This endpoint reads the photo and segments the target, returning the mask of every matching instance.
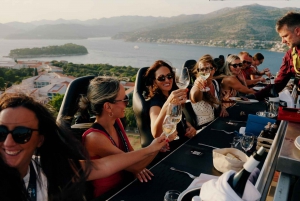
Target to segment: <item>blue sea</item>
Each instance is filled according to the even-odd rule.
[[[120,66],[131,66],[137,68],[151,65],[155,60],[162,59],[168,61],[175,67],[181,67],[186,60],[193,59],[198,60],[202,55],[207,54],[217,57],[224,54],[225,58],[229,54],[237,54],[241,51],[247,51],[253,55],[258,52],[262,53],[264,55],[265,59],[263,64],[259,66],[259,69],[270,68],[272,73],[275,74],[280,68],[284,53],[274,52],[263,50],[234,49],[230,48],[210,47],[197,46],[193,45],[175,44],[142,43],[130,42],[125,42],[121,40],[113,40],[109,37],[104,37],[102,38],[94,38],[82,40],[10,40],[0,39],[0,60],[10,60],[7,58],[3,58],[3,56],[7,56],[12,49],[21,48],[26,48],[41,47],[53,45],[62,45],[68,43],[72,43],[85,46],[88,50],[89,54],[80,56],[51,57],[39,58],[29,58],[32,60],[40,60],[45,61],[58,60],[67,60],[67,61],[79,64],[88,64],[105,63]],[[29,59],[18,59],[21,60],[29,60]]]

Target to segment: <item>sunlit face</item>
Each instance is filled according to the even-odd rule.
[[[38,131],[33,131],[30,140],[24,144],[19,144],[14,141],[12,137],[11,133],[8,134],[4,142],[0,142],[0,149],[1,147],[0,153],[3,160],[10,166],[15,168],[19,170],[20,174],[24,177],[26,174],[33,154],[36,148],[41,146],[44,138],[42,135],[39,135]],[[20,106],[15,108],[9,108],[5,109],[0,112],[0,125],[3,125],[7,127],[9,131],[11,131],[18,126],[22,126],[33,129],[38,129],[38,120],[35,114],[30,110],[26,108]]]
[[[242,65],[241,60],[239,59],[237,59],[233,61],[229,64],[230,72],[231,70],[232,74],[237,75],[239,75],[241,71]]]
[[[289,30],[287,26],[285,24],[278,32],[278,33],[282,40],[282,43],[285,43],[290,48],[292,48],[298,45],[300,45],[300,27],[296,27],[293,31]]]
[[[209,79],[212,79],[216,70],[211,63],[205,62],[204,63],[200,63],[199,65],[198,72],[201,73],[206,72],[210,72],[210,77],[207,79],[211,78]]]
[[[110,105],[112,106],[111,107],[114,117],[119,118],[123,118],[125,115],[125,109],[127,105],[127,102],[122,100],[126,100],[127,98],[126,94],[125,93],[125,89],[123,85],[121,83],[120,85],[120,89],[114,103]]]
[[[154,81],[157,87],[161,90],[163,94],[167,95],[172,88],[173,80],[175,78],[168,78],[168,74],[169,76],[171,72],[168,67],[162,66],[155,72],[155,81]],[[165,77],[164,81],[162,81],[156,80],[160,77]]]
[[[245,69],[251,66],[252,62],[252,57],[251,57],[246,54],[245,54],[240,57],[241,61],[243,64],[242,70],[243,69]]]

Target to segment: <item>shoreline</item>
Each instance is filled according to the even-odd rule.
[[[84,53],[80,54],[67,54],[51,55],[30,55],[14,56],[15,57],[11,56],[2,56],[5,58],[17,59],[20,58],[36,58],[51,57],[57,57],[72,56],[77,56],[86,55],[89,53]]]

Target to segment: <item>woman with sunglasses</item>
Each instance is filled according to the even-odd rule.
[[[201,57],[193,68],[193,72],[197,78],[195,81],[190,93],[190,99],[192,103],[192,106],[197,117],[197,129],[200,129],[208,124],[215,119],[215,115],[226,116],[228,115],[226,108],[220,108],[220,103],[219,99],[220,93],[220,89],[219,85],[217,81],[213,79],[214,74],[216,71],[216,65],[211,55],[208,54]],[[209,77],[204,81],[198,73],[205,72],[210,73]],[[210,90],[205,92],[204,90],[207,86]]]
[[[150,99],[150,108],[149,112],[151,123],[151,131],[154,138],[159,137],[163,133],[162,126],[163,121],[166,115],[167,110],[169,103],[182,104],[186,103],[187,97],[187,89],[178,89],[175,82],[173,69],[168,63],[162,60],[157,60],[147,71],[145,74],[146,85],[149,91],[145,95],[145,99]],[[192,138],[196,133],[195,129],[189,122],[185,121],[184,115],[183,114],[181,122],[177,124],[177,132],[168,137],[170,141],[176,138],[177,134],[180,136],[179,139],[174,141],[170,143],[170,149],[174,149],[184,142],[189,138]]]
[[[234,102],[229,99],[231,97],[235,97],[239,95],[252,94],[256,93],[253,89],[249,89],[247,86],[245,79],[241,71],[241,69],[243,65],[241,62],[240,58],[236,55],[230,55],[226,60],[223,78],[221,82],[221,94],[222,106],[227,107],[231,106]]]
[[[26,190],[30,200],[86,200],[85,193],[85,181],[106,177],[125,168],[158,152],[166,143],[164,138],[155,140],[147,148],[128,153],[118,154],[91,161],[89,160],[80,141],[75,138],[73,133],[67,131],[57,124],[55,119],[46,107],[32,98],[22,94],[1,94],[0,103],[0,156],[7,165],[17,170],[20,176],[24,181]],[[0,179],[0,183],[6,180]]]
[[[133,149],[129,141],[120,119],[121,118],[125,117],[125,109],[129,102],[129,100],[125,92],[124,87],[117,79],[96,77],[90,82],[86,96],[80,99],[79,106],[81,110],[90,108],[90,113],[95,114],[96,119],[92,127],[85,132],[82,137],[83,143],[92,159],[102,158],[111,155],[133,151]],[[97,197],[101,195],[102,200],[110,196],[123,186],[133,180],[133,175],[141,181],[139,182],[147,182],[153,175],[149,170],[145,168],[152,160],[156,156],[154,155],[129,167],[106,178],[98,179],[93,181],[94,191],[94,196]]]

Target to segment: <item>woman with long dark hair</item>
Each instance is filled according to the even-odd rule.
[[[82,145],[71,133],[61,129],[61,127],[57,125],[55,120],[47,108],[27,95],[21,94],[12,94],[6,93],[0,96],[0,155],[3,161],[9,166],[18,170],[20,177],[24,180],[27,191],[30,197],[37,200],[86,200],[85,195],[85,181],[99,178],[106,177],[139,161],[148,157],[159,150],[166,144],[164,138],[157,139],[149,146],[144,149],[128,153],[118,154],[100,159],[91,161],[88,159],[87,154]]]

